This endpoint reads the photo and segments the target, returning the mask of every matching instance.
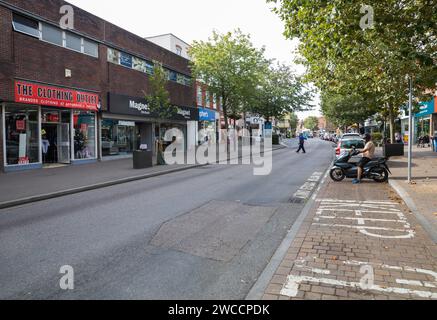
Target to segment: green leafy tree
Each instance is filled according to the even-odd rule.
[[[394,138],[394,120],[401,106],[407,102],[408,85],[405,78],[407,74],[414,78],[414,89],[417,100],[426,100],[430,98],[429,92],[435,89],[437,74],[436,62],[437,58],[437,8],[435,1],[423,0],[391,0],[381,1],[371,0],[366,2],[374,10],[374,22],[371,28],[363,29],[361,24],[364,14],[360,12],[363,2],[356,0],[308,1],[293,0],[267,0],[277,4],[274,10],[286,24],[285,36],[289,38],[300,38],[299,51],[302,57],[301,61],[307,66],[308,72],[305,80],[314,82],[322,91],[331,94],[349,95],[354,94],[375,99],[380,112],[386,113],[391,124],[391,138]]]
[[[313,131],[318,130],[318,126],[319,122],[318,118],[314,116],[310,116],[304,120],[304,124],[305,128],[310,130]]]
[[[177,113],[177,108],[171,104],[170,100],[170,96],[169,92],[166,87],[167,86],[168,76],[166,72],[162,66],[159,62],[154,62],[154,72],[149,79],[150,90],[148,95],[145,91],[145,97],[148,103],[149,111],[153,114],[157,115],[161,119],[169,119]],[[163,142],[162,140],[160,124],[159,125],[159,130],[160,134],[158,144],[158,163],[163,165],[165,162],[163,155]]]
[[[298,116],[294,113],[291,113],[289,116],[289,123],[291,131],[296,131],[296,130],[298,126],[299,120]]]
[[[244,34],[239,30],[225,34],[221,34],[214,32],[211,38],[207,41],[195,41],[190,50],[190,55],[192,58],[192,69],[195,77],[208,86],[209,91],[221,97],[222,106],[225,120],[226,129],[228,129],[228,120],[230,115],[233,116],[240,114],[254,101],[254,95],[263,75],[266,71],[268,64],[264,56],[264,49],[255,49],[250,40],[250,36]]]
[[[169,92],[167,89],[168,76],[167,73],[159,62],[154,62],[154,73],[150,76],[149,80],[150,90],[150,94],[145,93],[145,97],[148,103],[148,106],[151,113],[158,115],[160,119],[169,119],[177,112],[177,108],[171,105]]]
[[[296,111],[307,110],[314,107],[309,103],[313,97],[312,93],[300,80],[288,66],[284,65],[279,65],[276,67],[272,67],[265,73],[261,83],[256,92],[256,100],[250,105],[250,111],[260,115],[269,120],[272,118],[283,119],[286,114]]]
[[[369,97],[363,97],[357,94],[347,95],[325,92],[321,96],[321,107],[323,115],[333,124],[338,127],[344,128],[363,121],[375,114],[379,110],[376,106],[376,100]]]

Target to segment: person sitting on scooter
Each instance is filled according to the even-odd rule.
[[[357,184],[361,183],[361,179],[365,165],[370,162],[374,156],[376,147],[375,146],[372,140],[372,136],[370,134],[366,134],[365,137],[366,144],[365,147],[360,153],[363,153],[363,158],[359,161],[357,165],[358,167],[358,172],[357,179],[353,179],[353,184]]]

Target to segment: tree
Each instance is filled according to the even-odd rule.
[[[161,119],[168,119],[172,117],[177,112],[177,108],[175,106],[171,105],[169,92],[166,87],[168,79],[167,73],[159,62],[154,62],[154,73],[149,79],[150,91],[150,95],[145,92],[145,97],[148,103],[150,113],[157,115]],[[163,156],[163,144],[161,135],[160,124],[159,125],[159,132],[160,134],[158,144],[158,164],[165,164]]]
[[[295,113],[291,113],[289,116],[289,122],[291,131],[296,131],[297,127],[298,127],[299,119],[297,115]]]
[[[377,112],[376,101],[370,97],[363,97],[357,94],[345,95],[328,92],[324,91],[321,97],[321,107],[323,115],[331,122],[338,127],[342,127],[343,128],[361,122],[375,114]]]
[[[278,4],[274,10],[286,24],[285,36],[289,38],[298,37],[301,42],[299,50],[308,69],[306,80],[314,82],[322,91],[343,95],[357,94],[363,97],[372,96],[380,110],[388,115],[391,125],[391,138],[394,138],[394,120],[401,106],[406,103],[408,90],[406,75],[414,76],[414,89],[417,100],[426,100],[430,98],[428,89],[435,90],[437,74],[436,62],[437,58],[437,7],[433,1],[425,0],[407,0],[367,1],[375,13],[373,25],[364,30],[361,24],[364,14],[360,12],[363,2],[356,0],[310,1],[288,0],[267,0]]]
[[[277,67],[270,67],[263,77],[261,84],[257,89],[256,94],[256,100],[251,104],[250,111],[260,115],[269,120],[273,117],[279,119],[283,119],[284,115],[296,111],[307,110],[313,107],[309,102],[312,100],[312,93],[294,74],[290,67],[285,65],[277,65]]]
[[[315,131],[318,130],[318,126],[319,122],[318,118],[314,116],[310,116],[304,120],[304,124],[305,128],[311,130],[311,131]]]
[[[151,113],[158,115],[160,119],[169,119],[177,112],[177,108],[171,105],[169,92],[166,87],[168,79],[167,73],[159,62],[155,62],[153,75],[150,76],[149,80],[150,90],[150,94],[145,93],[145,97],[148,103],[148,106]]]
[[[241,114],[244,110],[254,99],[254,93],[267,69],[268,64],[264,56],[264,49],[258,49],[254,48],[250,40],[250,36],[244,34],[239,30],[225,34],[221,34],[214,32],[211,38],[207,42],[201,41],[195,41],[190,50],[190,55],[192,58],[192,70],[195,77],[208,86],[209,91],[221,97],[226,129],[228,129],[228,121],[229,115],[234,115]]]

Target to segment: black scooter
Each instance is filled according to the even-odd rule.
[[[345,152],[339,156],[335,162],[333,167],[330,171],[330,176],[333,181],[339,182],[347,178],[357,179],[358,173],[358,167],[356,163],[349,163],[350,158],[357,155],[361,153],[354,148],[349,152]],[[387,182],[391,173],[388,167],[387,162],[387,158],[378,158],[376,159],[372,159],[369,163],[365,165],[362,178],[372,179],[375,181],[380,183]]]

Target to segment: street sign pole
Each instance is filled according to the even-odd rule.
[[[408,152],[408,183],[412,183],[412,160],[413,130],[413,112],[412,108],[413,96],[413,91],[412,80],[411,76],[408,77],[409,83],[409,130],[408,147],[409,151]]]

